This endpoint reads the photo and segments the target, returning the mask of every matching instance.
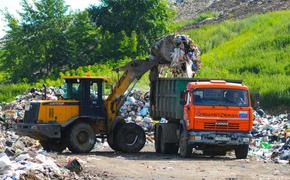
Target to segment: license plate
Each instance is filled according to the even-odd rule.
[[[215,140],[220,141],[228,141],[231,139],[229,137],[223,136],[217,136],[216,135]]]

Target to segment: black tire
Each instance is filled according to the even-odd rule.
[[[157,126],[155,126],[154,138],[155,144],[155,151],[156,153],[160,153],[161,152],[160,141],[160,136],[158,132],[157,131]]]
[[[188,144],[188,140],[187,140],[188,138],[186,132],[187,131],[182,131],[180,137],[179,145],[180,155],[181,157],[186,158],[191,157],[192,153],[192,147]]]
[[[174,143],[165,143],[165,136],[166,132],[165,134],[161,128],[160,130],[160,135],[159,133],[160,139],[160,149],[161,153],[168,154],[177,154],[178,152],[178,146]]]
[[[63,144],[63,142],[59,140],[60,141],[54,140],[41,140],[40,143],[45,151],[50,152],[54,152],[61,153],[64,149],[65,151],[66,146],[64,142]]]
[[[115,151],[120,151],[120,147],[119,149],[117,142],[116,141],[116,133],[115,132],[111,132],[108,134],[107,141],[111,149],[113,149]]]
[[[67,135],[68,141],[68,146],[69,150],[73,153],[87,153],[91,151],[94,147],[96,142],[96,136],[93,128],[90,124],[81,122],[81,123],[74,124],[70,129]]]
[[[248,154],[249,146],[250,145],[240,145],[236,147],[235,150],[235,155],[237,159],[246,159]]]
[[[146,140],[146,138],[144,130],[139,126],[133,123],[125,123],[127,124],[123,124],[118,128],[117,133],[116,139],[117,139],[118,146],[122,152],[129,153],[134,153],[138,152],[144,147]]]

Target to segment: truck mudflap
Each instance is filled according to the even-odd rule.
[[[14,127],[16,134],[23,136],[28,136],[32,138],[37,139],[57,138],[61,138],[61,126],[56,124],[33,124],[21,123],[17,123]]]
[[[207,145],[205,144],[212,145],[238,145],[249,144],[252,137],[252,136],[249,132],[247,133],[219,132],[211,132],[195,131],[191,131],[189,132],[188,133],[188,144],[193,144],[197,145],[198,144],[202,144]]]

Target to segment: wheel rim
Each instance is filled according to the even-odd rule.
[[[88,142],[89,133],[85,131],[80,131],[77,135],[77,140],[79,144],[86,144],[84,143]]]
[[[139,136],[134,133],[127,133],[125,137],[125,143],[130,146],[134,145],[137,141]]]

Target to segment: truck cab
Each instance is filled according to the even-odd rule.
[[[151,113],[154,118],[166,118],[167,123],[157,123],[155,127],[155,148],[157,152],[166,153],[175,153],[179,152],[182,157],[190,157],[193,149],[202,150],[204,155],[208,155],[212,156],[219,155],[226,155],[226,151],[235,150],[236,158],[242,159],[247,157],[249,143],[251,136],[250,132],[252,128],[253,118],[249,91],[248,87],[238,80],[221,80],[199,79],[164,79],[160,78],[156,83],[156,87],[151,100]]]
[[[222,81],[210,81],[208,82],[192,82],[187,85],[185,96],[184,115],[185,127],[184,131],[187,131],[188,141],[188,147],[191,148],[191,146],[203,150],[204,154],[213,155],[217,154],[224,155],[227,150],[235,149],[237,158],[246,158],[248,146],[251,137],[250,132],[252,128],[252,109],[250,99],[250,94],[247,86],[241,84]]]

